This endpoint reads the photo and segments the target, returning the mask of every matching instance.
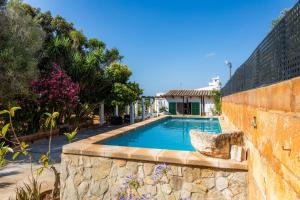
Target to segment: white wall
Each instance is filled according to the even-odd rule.
[[[212,112],[215,108],[214,101],[213,97],[205,97],[205,111],[206,115],[211,116],[214,114]]]
[[[209,116],[212,115],[212,111],[215,107],[213,97],[205,97],[204,99],[205,103],[204,110],[205,114]],[[183,102],[183,98],[181,97],[176,97],[172,98],[166,98],[167,102],[172,102],[181,103]],[[190,98],[189,96],[188,101],[189,102],[199,102],[200,104],[200,110],[201,108],[201,99],[198,97],[194,97]],[[185,104],[187,102],[187,98],[185,98],[184,100]]]
[[[165,107],[168,111],[169,107],[169,104],[167,100],[168,99],[162,98],[155,98],[153,105],[154,103],[154,110],[155,112],[159,111],[160,108]]]

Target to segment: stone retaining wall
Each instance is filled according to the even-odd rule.
[[[236,200],[243,200],[247,199],[247,171],[231,170],[203,167],[197,167],[169,164],[168,177],[164,179],[162,184],[154,184],[152,177],[155,166],[155,162],[137,161],[122,159],[117,159],[82,155],[62,154],[61,169],[61,200],[84,200],[103,199],[107,200],[112,199],[116,200],[118,192],[123,185],[126,177],[132,175],[137,177],[142,182],[137,192],[145,194],[151,194],[152,198],[161,199],[174,199],[174,195],[178,200],[180,197],[194,200],[202,199],[213,200],[229,199]]]
[[[262,200],[268,199],[275,200],[293,200],[300,199],[300,118],[300,77],[289,80],[268,86],[250,90],[227,96],[222,98],[222,112],[227,120],[231,122],[238,128],[244,132],[246,146],[248,147],[248,155],[249,199]]]

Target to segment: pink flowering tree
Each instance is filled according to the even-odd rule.
[[[33,92],[38,95],[38,101],[40,105],[51,110],[53,109],[55,110],[66,111],[73,110],[76,106],[79,98],[78,96],[80,88],[78,84],[73,82],[69,76],[56,64],[54,64],[50,74],[42,74],[40,78],[36,80],[31,83]]]

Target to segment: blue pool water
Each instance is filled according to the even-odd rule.
[[[100,142],[101,144],[121,146],[139,147],[146,148],[153,148],[174,150],[178,150],[195,151],[195,150],[191,144],[189,132],[191,129],[195,129],[213,134],[217,134],[221,132],[220,125],[218,119],[202,118],[167,118],[154,123],[119,136],[111,138],[107,140]]]

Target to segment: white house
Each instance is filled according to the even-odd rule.
[[[214,77],[211,81],[207,87],[200,88],[196,89],[179,89],[171,90],[166,93],[160,95],[160,102],[164,97],[168,103],[169,113],[175,115],[193,115],[210,116],[215,107],[213,95],[213,90],[220,90],[221,85],[219,77]]]
[[[166,98],[162,97],[165,93],[159,92],[160,93],[156,93],[154,103],[153,102],[154,106],[154,111],[156,112],[160,112],[161,107],[162,108],[165,108],[168,112],[169,108],[169,104]]]
[[[221,88],[221,84],[219,76],[217,76],[212,78],[211,79],[211,80],[208,84],[208,86],[196,89],[197,90],[220,90]]]

